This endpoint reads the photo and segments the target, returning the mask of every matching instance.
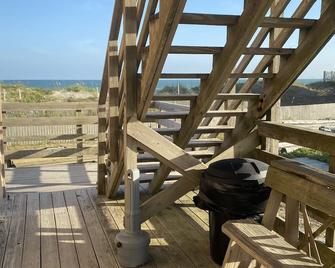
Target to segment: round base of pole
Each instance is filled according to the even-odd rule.
[[[150,238],[148,233],[144,231],[132,232],[122,231],[117,234],[115,239],[115,243],[117,247],[117,254],[118,260],[121,265],[125,267],[137,267],[146,263],[149,259],[149,252],[148,254],[149,248]]]

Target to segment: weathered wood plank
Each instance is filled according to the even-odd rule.
[[[0,200],[6,197],[6,192],[5,167],[5,146],[4,135],[5,129],[4,131],[2,108],[3,110],[2,96],[1,98],[2,92],[1,88],[0,91]]]
[[[24,245],[25,227],[26,212],[27,200],[27,196],[24,194],[20,194],[15,197],[13,207],[12,220],[11,227],[9,231],[8,239],[6,247],[6,250],[3,263],[3,267],[14,268],[21,267],[22,258]]]
[[[182,18],[181,16],[180,24],[189,24],[204,25],[229,26],[237,24],[238,20],[241,16],[231,15],[208,14],[190,13],[183,13]],[[276,28],[308,28],[314,25],[317,20],[309,19],[283,18],[265,17],[263,21],[260,25],[261,27]]]
[[[258,128],[258,132],[260,136],[267,137],[279,140],[285,142],[287,142],[306,147],[330,153],[331,154],[335,154],[335,134],[314,130],[304,128],[295,126],[291,126],[288,124],[284,124],[271,122],[257,121]]]
[[[60,262],[57,237],[57,231],[54,212],[54,209],[52,201],[52,197],[51,193],[40,193],[40,222],[41,244],[41,267],[45,267],[55,268],[60,267]]]
[[[150,48],[146,62],[142,80],[141,81],[141,94],[138,112],[139,117],[143,119],[148,109],[162,70],[171,45],[176,30],[186,2],[185,0],[171,0],[171,1],[160,2],[160,15],[159,19],[153,20],[150,23],[150,40],[156,40],[150,43]]]
[[[54,208],[54,214],[57,233],[59,256],[61,267],[67,267],[65,266],[74,267],[79,267],[78,257],[76,252],[74,236],[77,236],[78,234],[75,229],[72,229],[70,220],[68,212],[65,201],[63,192],[52,192],[52,201]]]
[[[13,118],[11,117],[7,117],[5,118],[3,123],[5,127],[26,126],[46,126],[69,125],[78,125],[93,124],[97,124],[98,120],[97,116],[67,116],[63,117],[21,117],[23,118],[17,117]]]
[[[14,203],[15,195],[9,195],[7,199],[8,200],[2,200],[0,204],[0,215],[1,219],[0,228],[0,263],[3,264],[5,256],[6,251],[6,247],[9,239],[9,234],[11,226],[12,221],[13,207]]]
[[[93,147],[85,147],[83,148],[78,150],[77,148],[65,148],[67,149],[59,148],[52,148],[46,149],[44,148],[32,150],[20,150],[10,151],[6,152],[5,157],[5,159],[9,159],[34,158],[42,158],[51,157],[49,158],[58,157],[83,156],[84,155],[96,155],[97,153],[97,148]]]
[[[27,193],[27,208],[26,221],[24,235],[24,247],[22,259],[22,267],[40,267],[41,263],[40,254],[41,246],[40,241],[41,243],[40,236],[40,212],[39,193]]]
[[[19,142],[26,141],[46,141],[44,140],[51,141],[65,141],[63,140],[70,141],[75,141],[78,139],[85,141],[89,141],[97,139],[98,136],[95,134],[60,134],[58,135],[44,135],[38,136],[34,135],[30,136],[5,136],[5,141],[8,142],[16,142],[21,141]]]
[[[114,255],[116,256],[117,252],[117,248],[115,243],[115,239],[116,235],[119,231],[118,227],[113,217],[110,213],[108,208],[108,204],[103,197],[97,195],[97,193],[95,189],[88,189],[87,192],[93,206],[95,210],[100,223],[107,238],[108,243],[109,243]],[[118,262],[117,257],[115,260],[117,263],[116,267],[120,267],[120,264]]]
[[[215,99],[224,100],[254,100],[259,98],[259,94],[251,93],[229,93],[231,94],[224,93],[220,93],[215,96]],[[185,94],[175,95],[171,94],[173,95],[154,95],[152,100],[155,101],[182,101],[187,100],[194,101],[197,97],[199,95],[191,94]],[[175,104],[173,103],[168,103],[171,104]]]
[[[169,53],[172,54],[216,54],[221,53],[224,49],[226,47],[220,47],[200,46],[171,46]],[[294,51],[294,49],[288,48],[267,48],[253,47],[244,48],[244,49],[241,54],[250,55],[291,55]]]
[[[122,16],[122,1],[115,1],[114,4],[113,14],[112,19],[108,42],[109,41],[111,41],[118,40],[119,35]],[[108,76],[107,63],[108,57],[107,52],[106,50],[105,62],[104,66],[102,79],[101,88],[99,96],[99,102],[98,100],[99,105],[103,105],[107,102],[106,101],[108,90]]]
[[[188,177],[192,181],[196,180],[197,182],[200,178],[200,173],[198,172],[207,168],[207,166],[178,147],[171,142],[140,122],[135,120],[128,123],[128,130],[127,134],[135,140],[136,140],[140,147],[147,151],[158,159],[162,162],[168,165],[175,170]],[[147,137],[152,137],[148,140]]]
[[[4,102],[3,105],[3,111],[6,112],[20,112],[43,111],[60,111],[58,112],[64,111],[87,110],[91,110],[96,111],[97,106],[97,102],[52,102],[30,103],[10,103]]]
[[[71,191],[68,192],[64,192],[66,204],[73,233],[76,234],[74,237],[76,249],[78,256],[80,267],[99,267],[92,244],[91,239],[89,234],[80,208],[77,200],[75,192]]]
[[[76,193],[77,198],[87,229],[89,233],[96,257],[98,261],[100,267],[114,267],[118,266],[114,255],[112,249],[109,244],[103,230],[97,217],[96,216],[96,212],[93,207],[90,200],[86,190],[77,190]]]
[[[335,193],[333,190],[321,185],[311,182],[292,173],[285,172],[273,167],[270,167],[267,174],[266,183],[269,187],[278,191],[307,205],[324,212],[330,216],[334,217],[335,213],[335,206],[332,205],[335,199]],[[335,175],[331,175],[335,179]]]

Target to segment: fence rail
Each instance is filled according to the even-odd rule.
[[[97,112],[97,103],[93,102],[74,102],[58,103],[54,102],[52,103],[3,103],[2,113],[3,117],[4,141],[6,145],[5,156],[5,160],[24,159],[66,157],[76,157],[78,162],[83,161],[83,156],[97,156],[96,144],[97,138],[97,125],[98,121]]]

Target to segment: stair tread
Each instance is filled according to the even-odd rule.
[[[200,13],[183,13],[182,18],[181,16],[180,24],[185,24],[206,25],[227,26],[236,24],[241,16],[235,15],[208,14]],[[263,27],[292,28],[308,28],[313,26],[316,20],[312,19],[292,18],[274,17],[265,17],[263,22],[259,25]]]

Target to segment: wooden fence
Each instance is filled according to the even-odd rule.
[[[91,102],[67,102],[61,103],[53,102],[51,103],[4,103],[2,108],[5,150],[5,158],[7,162],[11,160],[24,159],[37,160],[43,158],[72,158],[78,162],[82,162],[86,156],[91,158],[96,156],[97,152],[96,144],[97,138],[97,103]]]

